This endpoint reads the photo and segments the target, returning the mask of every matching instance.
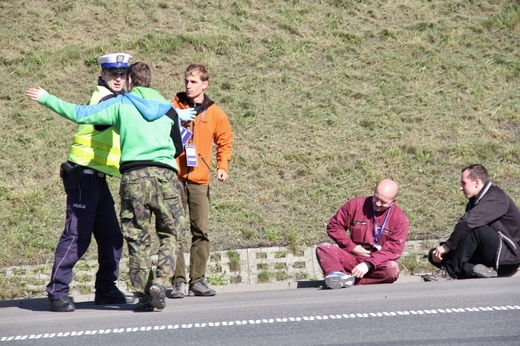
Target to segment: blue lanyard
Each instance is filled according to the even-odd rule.
[[[382,225],[378,233],[378,228],[376,218],[376,212],[374,208],[373,209],[374,229],[374,239],[376,244],[378,244],[385,227],[390,213],[391,206],[387,209],[386,214]]]

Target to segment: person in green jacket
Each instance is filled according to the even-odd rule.
[[[26,94],[30,100],[36,101],[62,116],[79,124],[112,125],[120,135],[121,153],[120,165],[121,181],[120,186],[121,208],[120,217],[123,234],[128,246],[129,256],[130,279],[139,301],[133,311],[142,312],[165,308],[166,286],[171,280],[176,263],[180,241],[186,230],[186,221],[181,200],[181,187],[177,177],[178,166],[175,159],[182,149],[182,140],[180,135],[179,120],[189,120],[194,118],[194,109],[176,112],[172,107],[171,103],[155,90],[150,88],[151,74],[150,68],[141,61],[128,66],[127,75],[129,93],[112,98],[97,105],[82,106],[68,103],[50,94],[42,88],[28,88]],[[151,214],[155,216],[155,230],[159,240],[158,260],[155,272],[152,271],[151,254]]]

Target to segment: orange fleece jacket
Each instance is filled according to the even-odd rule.
[[[178,176],[181,181],[185,181],[202,185],[209,185],[210,179],[210,169],[212,161],[212,156],[213,142],[216,146],[216,153],[217,169],[224,169],[227,173],[232,154],[232,142],[233,136],[228,118],[224,111],[219,107],[206,95],[202,105],[198,104],[196,107],[197,115],[194,121],[189,124],[188,128],[194,133],[187,144],[194,144],[198,156],[196,167],[188,167],[185,150],[177,159],[179,170]],[[193,107],[193,104],[190,105],[185,93],[183,92],[177,94],[173,102],[174,108],[184,109]]]

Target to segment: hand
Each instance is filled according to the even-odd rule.
[[[432,260],[437,263],[439,263],[441,262],[443,258],[442,256],[450,251],[450,250],[443,245],[439,245],[441,246],[436,247],[432,254]]]
[[[40,97],[45,93],[47,93],[45,90],[40,87],[36,88],[30,88],[26,90],[26,95],[30,100],[38,102]]]
[[[196,117],[196,112],[194,108],[183,109],[179,109],[175,108],[175,110],[177,113],[180,120],[185,121],[193,121]]]
[[[350,252],[353,254],[358,256],[369,257],[372,255],[372,251],[366,249],[360,245],[358,245]]]
[[[217,172],[217,177],[219,181],[224,182],[228,179],[228,173],[223,169],[218,169]]]
[[[368,266],[366,263],[362,262],[357,265],[352,269],[351,274],[355,277],[359,279],[363,277],[369,270]]]

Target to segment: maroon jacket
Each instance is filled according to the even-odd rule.
[[[327,226],[327,233],[338,245],[341,248],[351,252],[357,245],[361,245],[367,249],[373,250],[372,256],[364,260],[371,263],[376,268],[382,263],[391,260],[396,260],[401,256],[404,249],[409,227],[409,222],[405,213],[394,203],[386,212],[376,214],[376,220],[378,227],[381,227],[388,212],[389,214],[384,230],[378,243],[382,248],[377,252],[375,247],[374,220],[372,200],[372,196],[366,197],[358,197],[350,200],[340,208],[337,212],[330,220]]]

